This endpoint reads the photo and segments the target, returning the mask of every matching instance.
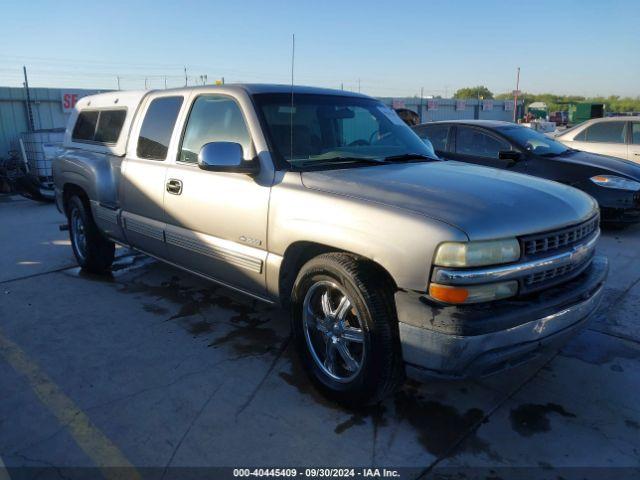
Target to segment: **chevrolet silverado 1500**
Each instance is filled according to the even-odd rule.
[[[105,93],[80,99],[68,123],[62,154],[53,162],[57,205],[68,219],[72,247],[80,266],[92,272],[109,271],[117,242],[261,300],[290,308],[293,335],[304,365],[317,385],[333,398],[350,403],[373,403],[395,389],[407,374],[420,378],[431,376],[454,378],[490,374],[527,361],[546,349],[557,346],[585,322],[599,304],[608,267],[606,259],[594,254],[600,232],[598,206],[591,197],[569,186],[519,174],[440,159],[387,105],[364,95],[316,88],[266,85],[227,85],[155,91]]]

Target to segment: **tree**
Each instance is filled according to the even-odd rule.
[[[487,87],[483,86],[478,86],[474,87],[468,87],[459,89],[454,93],[453,98],[458,99],[476,99],[480,98],[487,99],[492,99],[494,98],[493,94]]]
[[[605,110],[611,112],[635,112],[640,111],[640,97],[621,97],[617,95],[611,95],[607,97],[598,96],[592,97],[587,97],[575,95],[559,95],[548,93],[535,94],[524,92],[518,97],[518,101],[523,101],[526,106],[535,101],[541,101],[547,104],[549,112],[564,110],[568,110],[568,102],[578,103],[579,102],[586,102],[601,103],[605,104]],[[512,93],[497,94],[495,98],[501,100],[510,100],[514,98]]]

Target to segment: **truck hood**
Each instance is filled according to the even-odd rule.
[[[555,182],[501,170],[451,161],[436,161],[427,163],[406,163],[302,173],[302,183],[308,188],[407,210],[450,224],[466,233],[470,240],[494,239],[528,234],[560,228],[588,219],[597,211],[597,203],[588,195],[576,189]]]

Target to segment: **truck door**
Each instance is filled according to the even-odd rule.
[[[220,94],[202,93],[193,96],[177,153],[167,171],[165,203],[166,240],[169,260],[228,285],[260,295],[266,291],[265,272],[268,203],[273,176],[263,175],[254,176],[238,173],[205,171],[199,168],[197,162],[201,147],[206,143],[220,141],[240,143],[246,160],[254,158],[256,154],[247,120],[238,101],[230,96]]]
[[[164,210],[163,205],[167,164],[166,160],[172,144],[175,151],[177,141],[171,142],[177,119],[184,102],[184,97],[180,95],[161,93],[147,97],[134,123],[127,147],[127,155],[123,166],[121,190],[123,228],[128,242],[133,246],[147,253],[163,258],[167,255],[164,240]]]

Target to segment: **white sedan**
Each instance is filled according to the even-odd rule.
[[[640,163],[640,116],[622,116],[593,119],[580,124],[553,137],[558,141],[572,148],[589,152],[616,157]]]

